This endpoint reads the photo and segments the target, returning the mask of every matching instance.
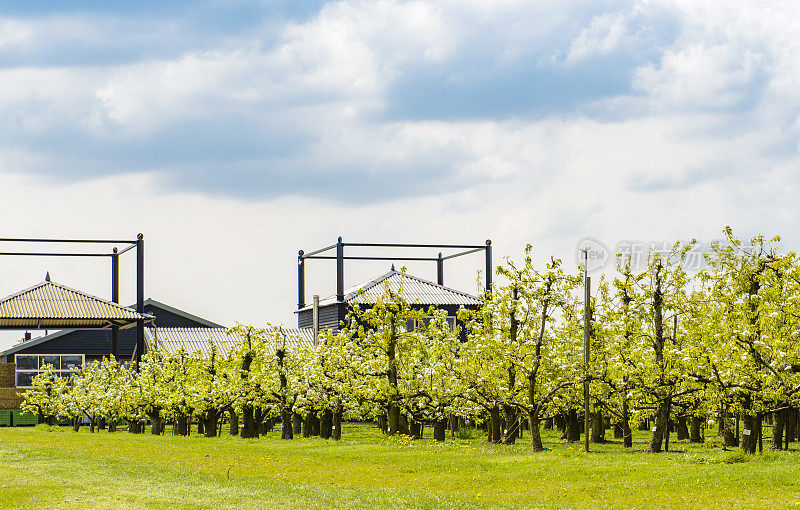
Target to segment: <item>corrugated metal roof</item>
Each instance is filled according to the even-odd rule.
[[[206,354],[213,343],[222,356],[227,355],[233,347],[242,340],[238,335],[228,332],[227,328],[198,328],[180,327],[176,328],[157,327],[144,329],[150,348],[164,349],[169,352],[175,352],[183,346],[188,352]],[[314,345],[313,332],[311,328],[294,329],[290,328],[282,328],[288,348],[302,345],[311,347]]]
[[[0,328],[15,329],[103,328],[113,324],[123,328],[135,324],[137,320],[152,320],[154,316],[138,313],[131,309],[115,303],[51,281],[45,281],[0,300]]]
[[[465,305],[480,305],[482,302],[478,297],[428,281],[418,277],[392,269],[387,273],[370,280],[346,289],[344,295],[344,301],[350,303],[373,303],[384,294],[384,286],[387,282],[391,290],[397,292],[402,285],[404,298],[411,303],[425,305],[435,305],[439,306],[448,305],[460,306]],[[320,300],[320,307],[336,303],[336,296],[332,295]],[[312,306],[305,306],[303,310],[310,309]]]

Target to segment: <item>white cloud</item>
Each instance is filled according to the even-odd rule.
[[[798,247],[798,111],[800,66],[798,26],[790,4],[771,4],[767,9],[742,3],[636,2],[596,12],[595,4],[508,2],[335,2],[306,20],[274,29],[268,26],[215,43],[106,63],[9,65],[0,70],[0,110],[5,126],[0,144],[0,214],[8,236],[147,236],[147,294],[211,319],[226,322],[294,321],[296,251],[332,243],[338,234],[355,241],[494,242],[496,257],[518,253],[525,242],[532,241],[541,260],[552,253],[565,258],[569,268],[574,244],[585,234],[612,244],[621,239],[671,240],[690,231],[703,240],[717,236],[724,221],[745,232],[783,233],[788,245]],[[554,108],[550,114],[487,115],[466,120],[383,118],[395,88],[408,74],[447,70],[446,80],[492,79],[484,65],[531,66],[533,80],[553,66],[577,69],[599,57],[614,57],[630,66],[630,89],[590,98],[591,110]],[[0,295],[33,283],[49,268],[56,279],[105,296],[107,267],[70,261],[16,261],[0,266]],[[250,152],[251,144],[219,152],[220,166],[207,170],[199,154],[218,137],[247,138],[266,145],[285,134],[297,150]],[[41,47],[43,31],[36,20],[0,24],[0,49]],[[156,153],[198,125],[215,127],[223,126],[206,139],[190,140],[167,158],[128,163],[138,150]],[[267,198],[252,198],[249,165],[277,182],[297,171],[304,186],[281,188]],[[470,291],[480,259],[460,261],[445,272],[447,282]],[[311,292],[329,293],[333,284],[331,268],[321,263],[310,268]],[[347,281],[352,283],[386,269],[381,265],[348,266]],[[362,188],[365,181],[377,183],[367,190],[381,200],[342,199],[349,188]],[[220,187],[235,179],[249,200],[219,196]],[[648,32],[665,11],[672,36],[659,39]],[[190,188],[204,171],[217,177],[211,184]],[[526,100],[524,82],[511,92],[511,102]],[[412,264],[411,270],[432,278],[433,267]],[[299,195],[318,181],[317,197]],[[109,172],[83,172],[91,165],[111,167]],[[189,177],[167,189],[179,170]],[[653,58],[631,58],[636,51],[653,53]],[[130,300],[133,287],[123,282],[123,293]],[[286,173],[268,173],[270,163]],[[102,159],[85,156],[97,149]],[[47,29],[60,30],[51,18]]]
[[[607,55],[618,49],[621,42],[627,34],[626,18],[620,13],[611,14],[607,13],[593,17],[589,25],[571,42],[565,61],[565,65],[572,65],[589,57],[598,55],[603,56]]]

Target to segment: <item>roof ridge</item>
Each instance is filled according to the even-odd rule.
[[[0,299],[0,305],[12,299],[18,298],[26,294],[47,286],[53,286],[81,296],[104,302],[114,307],[127,311],[134,311],[133,309],[107,299],[82,291],[60,283],[49,280],[45,280],[27,288]],[[143,313],[142,315],[149,315]]]
[[[436,283],[419,277],[411,274],[406,273],[401,275],[432,286],[440,288],[451,292],[459,294],[463,296],[472,298],[476,299],[480,299],[479,297],[471,294]]]
[[[104,302],[109,304],[114,307],[128,311],[134,311],[133,308],[125,306],[107,299],[79,290],[57,282],[50,281],[46,281],[41,284],[55,286],[76,294],[96,300]],[[142,313],[142,315],[147,315],[149,314]]]
[[[365,281],[364,283],[358,286],[357,291],[349,293],[350,294],[344,296],[344,301],[348,301],[353,298],[357,296],[361,291],[365,292],[373,288],[379,284],[384,282],[388,279],[395,274],[399,274],[400,273],[392,268],[390,271],[384,274],[378,276],[370,280]]]

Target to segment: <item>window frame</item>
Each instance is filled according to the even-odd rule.
[[[33,387],[31,385],[23,386],[18,385],[20,373],[25,374],[31,374],[31,380],[37,375],[42,372],[43,360],[46,357],[50,358],[54,357],[58,357],[59,367],[53,371],[62,377],[68,377],[72,374],[85,367],[86,359],[86,355],[82,353],[46,354],[38,354],[25,353],[14,355],[15,369],[15,377],[14,381],[16,387],[25,389]],[[37,357],[36,369],[19,369],[18,357]],[[80,357],[81,361],[79,368],[63,369],[64,364],[63,359],[64,357]]]

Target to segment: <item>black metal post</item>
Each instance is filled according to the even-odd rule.
[[[305,261],[303,256],[305,251],[299,249],[298,256],[298,309],[302,309],[305,305],[304,296],[305,284],[304,271],[304,267]]]
[[[486,240],[485,254],[486,262],[486,275],[485,279],[486,285],[486,290],[487,294],[491,293],[492,287],[492,274],[493,270],[492,265],[492,261],[491,240]]]
[[[337,302],[344,302],[344,257],[342,237],[339,237],[336,246],[337,268]]]
[[[439,251],[437,261],[437,282],[440,286],[444,284],[444,279],[443,270],[444,268],[443,263],[444,265],[443,257],[441,252]]]
[[[137,298],[136,309],[138,313],[144,314],[144,247],[143,234],[139,233],[137,237],[136,248],[137,261],[136,264]],[[135,368],[138,372],[141,359],[144,349],[144,320],[138,319],[136,327],[136,343]]]
[[[584,321],[584,380],[583,384],[584,396],[584,435],[585,433],[584,443],[585,451],[589,453],[590,404],[589,402],[590,394],[589,381],[590,337],[590,333],[591,310],[590,306],[591,286],[591,278],[585,274],[585,298]]]
[[[111,261],[112,263],[112,272],[111,301],[115,303],[119,303],[119,257],[118,250],[115,246],[112,251]],[[111,353],[117,360],[119,356],[118,349],[118,336],[119,328],[116,326],[112,326],[111,333]]]

